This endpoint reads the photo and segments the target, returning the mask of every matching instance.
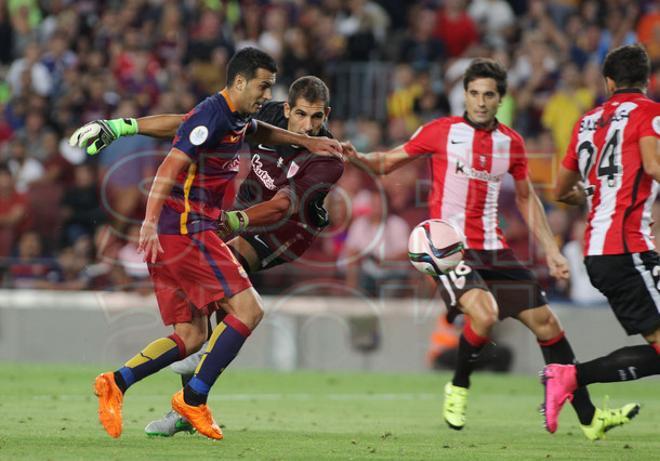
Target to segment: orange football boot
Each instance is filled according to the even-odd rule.
[[[172,408],[184,418],[187,419],[198,432],[212,439],[219,440],[223,439],[223,434],[220,428],[214,420],[208,405],[204,404],[197,406],[189,405],[184,401],[183,390],[181,390],[172,396]]]
[[[99,400],[99,410],[98,408],[99,420],[109,435],[114,438],[118,438],[121,434],[122,430],[122,412],[123,394],[117,385],[115,381],[113,372],[106,372],[96,377],[94,384],[94,391]]]

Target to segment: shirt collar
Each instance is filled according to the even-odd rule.
[[[220,95],[224,98],[231,112],[236,114],[237,112],[236,108],[228,93],[228,92],[227,88],[224,88],[221,92],[220,90]]]
[[[638,97],[640,95],[644,95],[644,93],[641,89],[635,88],[622,88],[624,89],[619,89],[615,91],[609,99],[610,101],[614,100],[615,101],[623,101],[634,98]]]
[[[468,118],[467,112],[463,112],[463,118],[467,124],[474,128],[478,130],[489,132],[493,131],[498,128],[499,124],[499,121],[495,117],[495,122],[492,127],[487,129],[480,125],[475,123]]]

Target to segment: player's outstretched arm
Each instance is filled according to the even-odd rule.
[[[357,152],[353,146],[349,143],[342,144],[345,157],[351,162],[358,166],[378,175],[386,175],[404,165],[415,159],[405,151],[403,145],[388,151],[380,152],[374,152],[366,154]]]
[[[342,148],[339,141],[327,137],[311,136],[291,132],[261,121],[257,121],[257,129],[249,137],[253,142],[271,145],[295,145],[303,147],[314,154],[336,156],[342,158]]]
[[[655,136],[645,136],[640,138],[639,142],[639,146],[642,158],[643,166],[644,170],[648,175],[652,176],[655,181],[660,181],[660,139]]]
[[[525,221],[537,240],[541,243],[545,251],[547,263],[550,270],[550,275],[558,279],[569,279],[569,274],[568,263],[565,257],[561,253],[549,225],[541,202],[534,190],[529,178],[518,180],[515,181],[516,204]]]
[[[255,227],[267,226],[277,223],[296,211],[293,207],[289,196],[285,191],[279,191],[274,197],[267,201],[256,204],[244,210],[222,212],[218,225],[218,233],[223,240],[232,234],[241,232],[247,229],[248,226]]]
[[[173,138],[183,118],[184,114],[166,114],[144,117],[138,119],[130,118],[125,118],[106,120],[96,120],[88,123],[76,130],[69,139],[69,144],[83,149],[90,155],[95,155],[121,136],[130,136],[138,134],[159,138]]]
[[[191,158],[183,152],[176,148],[172,148],[159,167],[152,183],[147,201],[145,217],[140,232],[138,246],[138,252],[143,252],[145,261],[155,263],[157,256],[157,252],[164,252],[158,240],[157,226],[164,203],[175,183],[177,175],[191,163]]]

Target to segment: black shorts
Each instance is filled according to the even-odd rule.
[[[492,293],[498,305],[500,319],[517,316],[521,311],[542,306],[547,304],[547,299],[534,274],[517,260],[511,249],[495,250],[471,250],[467,249],[463,261],[454,269],[447,274],[443,274],[438,278],[441,294],[447,306],[448,312],[447,317],[450,322],[460,313],[458,301],[463,294],[473,288],[483,289]]]
[[[617,255],[587,256],[584,261],[592,284],[606,296],[618,320],[629,335],[650,333],[660,327],[660,258],[654,250],[642,253],[632,253]]]
[[[274,230],[261,232],[247,233],[241,234],[241,237],[247,241],[255,250],[260,261],[260,267],[256,270],[265,270],[286,263],[293,261],[301,256],[310,247],[319,231],[311,228],[302,226],[294,222],[290,222],[281,226]]]

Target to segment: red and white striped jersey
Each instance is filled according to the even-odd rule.
[[[566,168],[580,173],[585,184],[594,188],[594,192],[588,199],[589,208],[588,223],[585,233],[584,255],[609,255],[649,251],[655,248],[651,231],[651,212],[658,190],[658,183],[644,172],[639,143],[640,138],[647,136],[660,136],[660,105],[645,96],[638,90],[624,90],[614,94],[607,102],[587,113],[576,123],[566,155],[562,163]]]
[[[527,160],[523,140],[519,134],[502,124],[498,124],[491,131],[479,128],[463,117],[456,116],[436,119],[421,127],[403,147],[410,156],[431,154],[432,187],[429,196],[429,217],[447,220],[463,230],[468,247],[477,250],[492,250],[508,248],[498,224],[498,197],[503,176],[508,172],[518,181],[527,178]]]

